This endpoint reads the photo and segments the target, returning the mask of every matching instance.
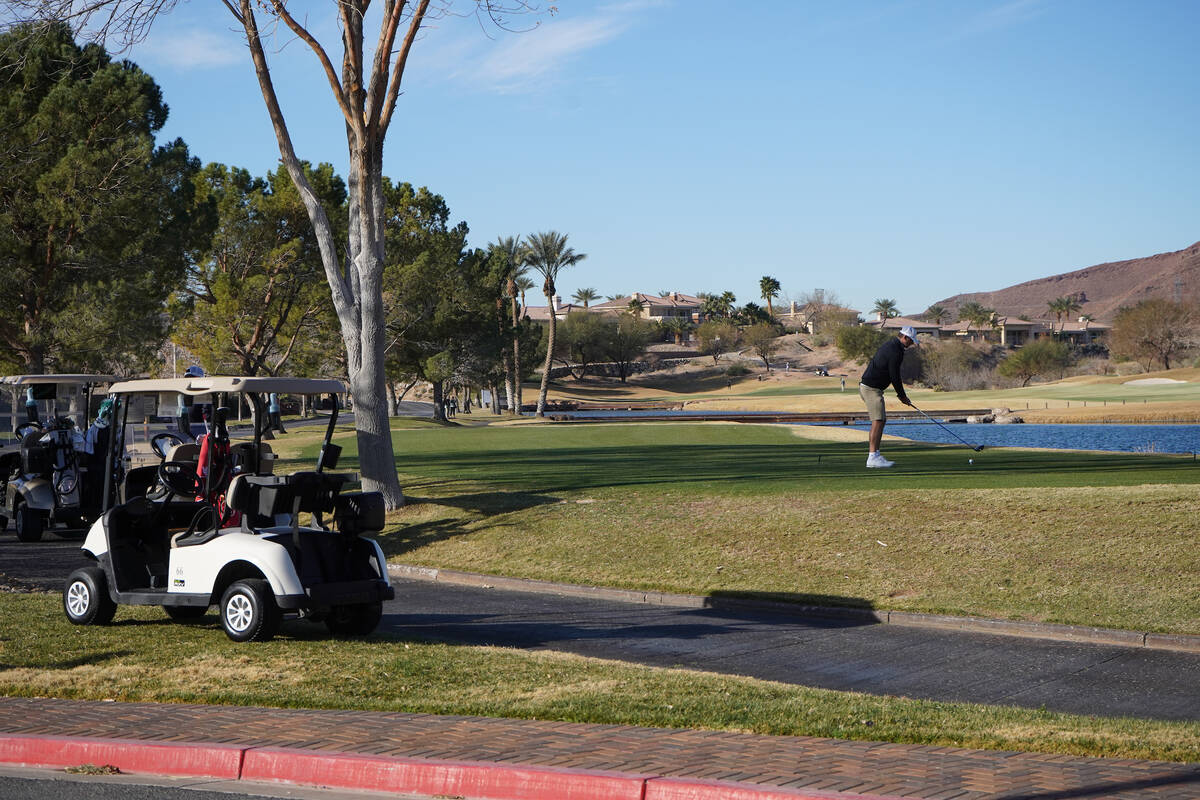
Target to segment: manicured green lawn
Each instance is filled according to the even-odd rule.
[[[112,626],[83,628],[67,624],[57,595],[0,593],[0,693],[11,696],[397,711],[723,730],[1112,757],[1200,761],[1200,724],[1074,716],[1029,709],[921,701],[820,690],[702,672],[649,668],[555,653],[437,644],[377,636],[364,640],[335,641],[312,623],[285,623],[282,635],[268,644],[233,644],[225,636],[214,613],[190,626],[169,621],[158,608],[121,608]]]
[[[455,426],[415,425],[393,432],[399,468],[410,505],[392,515],[381,540],[392,561],[536,579],[706,595],[765,596],[802,602],[1031,620],[1166,632],[1200,633],[1200,548],[1195,547],[1195,520],[1200,518],[1200,464],[1190,457],[997,449],[974,453],[961,447],[889,443],[887,452],[899,465],[888,471],[866,471],[863,444],[798,439],[787,426],[659,423]],[[343,468],[355,469],[353,435],[344,435]]]

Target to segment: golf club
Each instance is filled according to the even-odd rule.
[[[916,410],[929,421],[937,425],[964,445],[969,447],[976,452],[983,451],[984,445],[972,445],[966,441],[956,433],[924,412],[913,404],[911,407]]]

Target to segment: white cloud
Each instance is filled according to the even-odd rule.
[[[522,32],[506,32],[491,38],[484,35],[477,25],[459,27],[451,33],[449,25],[433,32],[437,39],[436,45],[424,53],[420,70],[427,75],[439,74],[493,91],[524,91],[542,83],[574,59],[588,51],[612,42],[637,22],[639,12],[664,4],[664,0],[625,0],[603,6],[591,15],[567,18],[562,15],[542,18],[538,27]]]

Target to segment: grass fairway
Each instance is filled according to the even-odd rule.
[[[228,642],[214,613],[195,624],[171,623],[158,608],[121,608],[113,626],[82,628],[67,624],[57,595],[0,593],[0,693],[10,696],[419,712],[737,731],[1097,756],[1184,761],[1200,761],[1200,724],[1083,717],[1029,709],[922,701],[820,690],[702,672],[647,668],[563,654],[435,644],[376,636],[360,641],[330,640],[318,625],[286,622],[281,636],[271,642],[249,645]]]
[[[866,471],[862,443],[805,439],[788,426],[678,423],[438,426],[417,423],[393,431],[400,472],[411,505],[394,514],[381,540],[392,561],[545,580],[708,595],[763,596],[800,602],[1064,623],[1200,635],[1200,553],[1195,545],[1195,520],[1200,518],[1200,465],[1190,457],[998,449],[975,453],[959,447],[895,443],[886,450],[900,465],[888,471]],[[354,469],[354,437],[346,433],[342,467]],[[289,446],[309,460],[316,454],[289,436]]]

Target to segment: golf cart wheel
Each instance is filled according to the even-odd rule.
[[[168,617],[177,622],[193,622],[202,618],[208,613],[208,606],[187,606],[165,605],[162,607]]]
[[[27,504],[23,503],[17,507],[14,519],[16,535],[20,542],[37,542],[41,540],[44,527],[44,520],[41,514],[35,510],[30,510]]]
[[[3,515],[0,515],[0,531],[4,531],[7,527],[8,521],[7,517]]]
[[[222,623],[227,635],[231,640],[240,642],[257,641],[266,641],[274,637],[281,620],[281,613],[274,599],[273,593],[268,582],[262,579],[245,579],[234,582],[224,593],[220,605]]]
[[[78,625],[107,625],[113,618],[118,607],[108,594],[106,575],[99,566],[88,566],[76,570],[68,577],[63,594],[63,605],[65,614],[71,623]]]
[[[382,614],[382,601],[333,607],[325,620],[330,633],[336,636],[366,636],[373,632],[379,624]]]

